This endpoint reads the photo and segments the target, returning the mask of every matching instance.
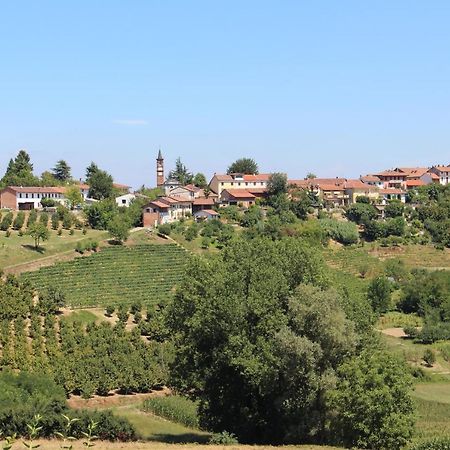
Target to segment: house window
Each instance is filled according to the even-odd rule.
[[[124,199],[122,199],[122,204],[126,204],[126,200]]]

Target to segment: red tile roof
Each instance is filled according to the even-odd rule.
[[[377,190],[376,186],[372,186],[362,182],[361,180],[348,180],[344,185],[345,189],[352,189],[371,190]]]
[[[161,209],[168,209],[170,206],[168,204],[161,202],[157,200],[150,202],[146,207],[150,205],[153,205]]]
[[[227,192],[231,197],[235,198],[239,198],[254,199],[255,197],[255,195],[251,194],[248,190],[242,189],[227,189],[222,192]]]
[[[434,166],[434,168],[441,172],[450,172],[450,166]]]
[[[319,183],[321,184],[317,184],[319,188],[323,191],[344,191],[344,187],[343,185],[329,184]]]
[[[405,194],[405,191],[404,191],[400,189],[391,188],[388,188],[384,189],[380,189],[379,193],[380,192],[382,194]]]
[[[55,187],[32,187],[12,186],[8,186],[7,188],[19,193],[58,193],[62,194],[64,193],[66,188],[61,186]]]
[[[369,182],[379,182],[381,181],[379,177],[375,175],[365,175],[367,176],[362,176],[361,175],[360,180],[366,183]]]
[[[214,205],[214,203],[215,203],[213,198],[209,198],[202,197],[194,199],[193,204],[194,205],[205,206],[210,205]]]
[[[426,185],[426,183],[420,179],[415,179],[417,180],[407,180],[406,182],[406,186],[409,187],[413,187],[422,186]]]

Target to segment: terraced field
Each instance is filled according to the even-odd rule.
[[[102,306],[113,304],[130,304],[136,301],[140,301],[145,305],[155,304],[168,298],[172,295],[175,287],[181,280],[188,257],[186,251],[174,244],[166,245],[138,245],[131,247],[112,247],[106,248],[95,254],[43,268],[37,271],[23,274],[22,278],[28,281],[34,286],[40,289],[52,286],[60,289],[65,293],[68,305],[75,308],[79,307]]]

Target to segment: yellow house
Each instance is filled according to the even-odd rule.
[[[256,175],[240,174],[229,174],[221,175],[215,173],[209,184],[210,189],[220,197],[223,190],[245,189],[250,190],[254,188],[261,188],[265,189],[267,186],[267,182],[271,174],[260,174]]]
[[[360,180],[348,180],[344,185],[345,192],[348,196],[348,200],[350,204],[355,203],[357,198],[363,196],[367,197],[377,203],[380,195],[379,190],[380,189],[376,186],[364,183]]]

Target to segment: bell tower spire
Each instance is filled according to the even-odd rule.
[[[156,161],[157,188],[158,187],[162,187],[164,184],[164,159],[162,155],[161,149],[159,149],[158,155]]]

